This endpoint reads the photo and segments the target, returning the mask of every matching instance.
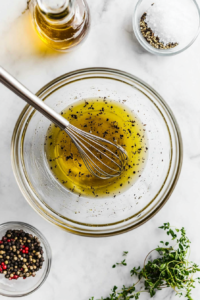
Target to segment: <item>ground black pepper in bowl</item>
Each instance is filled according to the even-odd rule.
[[[31,234],[27,233],[22,230],[8,230],[5,234],[0,241],[0,274],[4,274],[5,278],[10,280],[14,279],[16,280],[21,276],[24,280],[28,277],[35,277],[37,272],[42,268],[44,260],[43,253],[44,253],[39,239]]]
[[[164,45],[164,43],[160,41],[159,37],[155,35],[151,28],[149,27],[145,21],[147,15],[148,14],[144,13],[141,18],[140,21],[140,29],[143,36],[148,43],[153,47],[157,49],[170,49],[175,47],[178,46],[178,43],[169,43],[166,45]]]

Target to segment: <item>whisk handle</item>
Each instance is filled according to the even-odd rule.
[[[6,71],[1,67],[0,68],[0,82],[3,84],[33,107],[38,111],[48,118],[51,121],[55,124],[62,129],[65,129],[69,124],[69,122],[59,114],[56,112],[30,91],[23,85],[13,77]]]

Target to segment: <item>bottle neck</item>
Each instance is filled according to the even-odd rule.
[[[73,8],[75,0],[37,0],[37,2],[41,12],[48,18],[56,20],[60,19],[69,18],[72,16],[73,12]]]

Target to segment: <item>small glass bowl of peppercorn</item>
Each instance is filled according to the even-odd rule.
[[[32,226],[28,224],[20,222],[9,222],[0,225],[0,295],[10,297],[20,297],[28,295],[38,289],[46,280],[50,271],[51,265],[51,250],[48,242],[41,232]]]

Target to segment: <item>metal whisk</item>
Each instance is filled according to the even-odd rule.
[[[111,142],[105,139],[84,131],[72,125],[63,117],[48,106],[35,95],[33,94],[25,87],[14,78],[10,74],[0,67],[0,82],[1,82],[16,94],[41,113],[45,116],[56,125],[66,132],[72,140],[79,152],[85,165],[91,174],[99,178],[103,179],[107,179],[119,176],[121,174],[128,159],[126,152],[122,147]]]

